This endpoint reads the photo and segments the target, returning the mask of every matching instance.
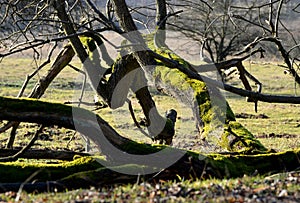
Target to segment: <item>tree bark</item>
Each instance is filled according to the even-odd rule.
[[[155,36],[155,42],[157,47],[161,47],[166,46],[165,42],[166,38],[166,29],[167,13],[166,0],[156,0],[156,28],[157,28]]]
[[[56,59],[52,65],[47,74],[35,85],[30,94],[28,97],[31,98],[41,98],[41,97],[44,93],[50,84],[55,78],[72,60],[75,54],[74,50],[73,49],[70,45],[66,45],[61,51],[56,58]]]
[[[157,27],[158,25],[160,29],[165,30],[166,26],[166,20],[165,18],[167,17],[167,13],[166,0],[156,0],[156,21]]]
[[[206,76],[197,74],[197,73],[189,68],[184,67],[180,64],[177,62],[173,60],[160,55],[150,50],[150,54],[154,56],[157,59],[161,61],[164,65],[171,69],[177,69],[181,72],[187,75],[189,78],[198,80],[199,81],[204,81],[209,84],[216,87],[217,88],[223,89],[227,91],[244,97],[248,97],[256,101],[259,101],[271,103],[283,103],[300,104],[300,97],[288,96],[282,96],[266,94],[259,93],[246,90],[229,85],[225,83],[222,83],[207,77]],[[222,64],[227,65],[223,67],[232,67],[232,64],[236,64],[241,60],[235,61],[237,60],[228,60],[230,61],[220,63],[215,65],[213,64],[202,65],[196,68],[205,72],[210,70],[214,70],[214,68],[213,67],[222,68]]]
[[[162,149],[161,147],[148,149],[149,145],[136,143],[131,140],[121,136],[105,121],[99,116],[87,110],[81,108],[69,106],[63,104],[44,102],[36,100],[26,99],[19,99],[0,97],[0,120],[5,120],[21,122],[28,122],[42,124],[45,126],[50,126],[55,125],[69,129],[78,131],[92,140],[107,157],[114,159],[118,159],[118,157],[110,157],[111,147],[115,147],[128,153],[135,154],[144,154],[156,152]]]

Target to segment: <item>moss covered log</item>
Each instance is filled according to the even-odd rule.
[[[134,175],[125,174],[121,174],[115,171],[122,169],[130,170],[131,167],[135,172],[138,167],[142,171],[148,166],[128,164],[107,168],[98,163],[97,159],[102,157],[80,157],[73,161],[56,164],[37,164],[22,162],[4,163],[0,163],[0,169],[1,173],[0,180],[0,192],[15,190],[17,191],[22,183],[35,172],[38,172],[34,178],[24,185],[24,190],[29,192],[36,191],[63,190],[70,189],[96,187],[107,185],[125,183],[135,183],[138,177]],[[300,167],[299,157],[300,155],[300,150],[254,155],[210,154],[209,155],[187,152],[180,160],[156,175],[152,174],[141,176],[141,180],[153,181],[164,180],[173,180],[179,177],[187,179],[227,178],[241,177],[245,175],[254,175],[252,174],[267,175],[294,170]],[[36,183],[30,183],[33,179]]]
[[[5,183],[23,182],[33,174],[37,172],[36,176],[33,177],[30,181],[34,180],[45,181],[58,180],[78,172],[92,170],[97,168],[102,167],[94,158],[90,157],[86,157],[82,158],[78,157],[78,158],[72,161],[65,161],[58,164],[36,163],[29,161],[24,160],[22,161],[10,162],[4,163],[0,163],[0,169],[1,173],[0,182]]]
[[[0,163],[0,170],[1,174],[0,179],[1,184],[0,187],[1,191],[10,190],[18,190],[20,186],[27,178],[36,173],[32,180],[38,181],[35,183],[29,183],[24,185],[24,190],[32,191],[36,189],[40,191],[49,189],[49,185],[62,190],[86,187],[129,182],[135,182],[137,177],[133,175],[121,174],[113,170],[115,167],[124,168],[127,170],[140,168],[141,170],[154,166],[150,164],[146,165],[122,164],[118,166],[112,166],[110,169],[103,166],[112,161],[109,152],[105,158],[101,158],[101,165],[95,157],[81,157],[69,162],[61,162],[57,164],[46,164],[23,161]],[[248,155],[244,155],[239,152],[223,154],[204,154],[174,149],[180,151],[184,154],[178,161],[169,167],[163,170],[154,178],[153,174],[142,176],[146,180],[163,179],[167,180],[174,179],[178,176],[188,178],[209,178],[214,177],[219,178],[240,177],[238,176],[257,174],[266,174],[292,170],[300,167],[300,150],[289,151],[278,153],[268,153]],[[78,108],[75,109],[81,112],[81,118],[72,118],[72,107],[65,105],[45,102],[29,99],[17,99],[0,97],[0,119],[6,120],[25,121],[54,125],[59,125],[67,128],[74,129],[74,123],[77,122],[89,129],[97,125],[101,127],[106,138],[125,153],[130,153],[143,155],[157,152],[168,147],[160,145],[148,145],[134,142],[123,137],[114,132],[106,122],[91,112]],[[96,137],[100,137],[99,132],[95,130],[93,135],[87,134],[91,139],[98,142],[100,149],[106,146]],[[228,125],[230,128],[230,132],[242,134],[236,131],[241,129],[238,123],[234,125]],[[121,160],[125,163],[131,163],[131,160]],[[96,123],[92,120],[90,116],[96,117]],[[55,181],[50,183],[44,181]]]

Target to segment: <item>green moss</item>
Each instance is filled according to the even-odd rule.
[[[226,142],[230,144],[228,137],[233,136],[236,141],[236,143],[235,144],[231,146],[227,145],[228,149],[232,151],[244,150],[250,152],[248,151],[256,150],[261,151],[265,151],[267,150],[250,132],[239,123],[235,121],[232,121],[228,123],[230,124],[226,124],[223,135],[223,140],[228,141]]]
[[[15,162],[0,163],[0,171],[1,175],[0,178],[0,182],[4,183],[15,182],[23,182],[34,173],[38,172],[34,179],[40,181],[57,180],[70,175],[81,171],[90,170],[102,167],[94,158],[90,157],[81,157],[73,161],[67,162],[63,162],[56,164],[37,163],[31,162],[30,163],[26,162],[19,161]]]
[[[121,175],[121,174],[110,171],[114,169],[118,171],[123,170],[130,171],[130,169],[136,171],[139,167],[141,171],[147,166],[139,165],[127,164],[113,167],[109,169],[101,165],[97,160],[101,159],[104,161],[103,157],[80,157],[72,161],[55,164],[50,164],[19,161],[6,163],[0,163],[0,170],[1,174],[0,179],[1,183],[23,182],[34,173],[37,172],[37,175],[32,179],[39,181],[49,181],[58,180],[69,188],[71,188],[77,184],[81,187],[89,187],[91,183],[97,184],[102,183],[109,183],[118,179]],[[296,150],[277,153],[267,153],[251,155],[236,154],[201,154],[191,151],[185,152],[196,162],[200,160],[200,168],[203,163],[203,170],[208,174],[207,178],[212,177],[225,178],[240,177],[244,175],[250,175],[257,173],[262,175],[296,169],[299,165],[300,148]],[[165,148],[167,146],[152,146],[148,145],[149,149],[151,148],[157,150]],[[197,167],[197,171],[202,169]],[[136,180],[135,176],[131,177]]]
[[[282,172],[288,170],[293,170],[299,166],[299,161],[300,149],[295,150],[277,153],[267,153],[251,155],[226,155],[214,154],[208,155],[206,160],[208,165],[212,167],[217,176],[230,178],[233,177],[240,177],[244,175],[251,175],[255,173],[259,174],[264,175],[268,173],[275,173]]]
[[[80,39],[82,43],[87,50],[90,59],[95,68],[100,68],[100,58],[101,58],[99,53],[97,49],[97,46],[95,41],[92,37],[84,36],[80,36]]]
[[[65,185],[69,185],[76,188],[81,187],[79,188],[86,187],[90,187],[91,182],[95,185],[97,185],[103,183],[114,183],[118,182],[118,179],[123,175],[114,171],[126,171],[130,173],[130,171],[135,172],[140,169],[141,173],[145,170],[146,166],[139,165],[133,164],[124,164],[126,165],[116,166],[108,168],[103,167],[92,170],[83,171],[81,172],[75,173],[60,180],[62,181],[59,181]],[[131,179],[132,180],[136,180],[136,176],[132,175],[131,178],[128,174],[127,177],[126,182],[130,182],[130,177]]]
[[[71,115],[72,113],[72,107],[59,103],[50,103],[48,102],[35,99],[25,98],[19,98],[19,99],[8,97],[0,97],[0,101],[1,107],[0,105],[0,110],[10,111],[12,109],[17,112],[19,111],[26,112],[35,112],[39,111],[48,113],[59,112],[60,112],[62,116],[67,115]]]
[[[137,154],[142,155],[155,153],[166,148],[168,146],[162,145],[150,144],[146,144],[133,141],[130,141],[125,144],[121,146],[120,147],[121,150],[125,151],[130,154]]]
[[[84,46],[84,47],[90,51],[94,51],[97,47],[95,41],[90,37],[84,36],[80,36],[80,40],[81,42]]]

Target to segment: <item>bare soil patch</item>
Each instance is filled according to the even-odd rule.
[[[257,115],[245,113],[239,113],[235,114],[236,118],[251,119],[267,119],[270,117],[264,114],[259,114]]]
[[[286,139],[291,138],[295,138],[300,137],[300,135],[292,134],[285,133],[281,134],[269,133],[268,135],[267,133],[265,134],[258,135],[255,137],[260,138],[288,138]]]

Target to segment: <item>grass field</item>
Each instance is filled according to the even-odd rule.
[[[300,201],[300,172],[293,172],[264,177],[258,176],[250,177],[246,176],[242,178],[229,180],[201,180],[192,182],[184,180],[177,182],[160,182],[154,185],[139,182],[134,185],[117,186],[113,188],[108,188],[72,191],[57,194],[53,193],[35,195],[22,193],[21,198],[23,202],[129,202],[233,202],[253,202],[257,201],[264,202],[272,202],[276,201],[291,202]],[[225,93],[228,102],[236,114],[244,114],[251,118],[237,118],[241,123],[258,138],[266,147],[281,151],[300,148],[300,105],[288,104],[258,103],[258,113],[255,112],[253,103],[247,103],[245,99],[229,93]],[[196,150],[201,149],[198,135],[194,125],[192,112],[175,99],[156,93],[153,89],[154,98],[159,110],[162,114],[170,108],[175,108],[178,112],[178,120],[176,124],[176,136],[173,143],[175,147]],[[246,63],[247,69],[263,83],[263,93],[269,94],[292,95],[300,95],[300,88],[295,90],[293,81],[291,76],[283,73],[283,69],[274,64],[266,64]],[[12,59],[4,59],[0,64],[0,96],[16,96],[20,89],[26,76],[34,71],[34,64],[30,59],[16,58]],[[77,101],[79,96],[81,83],[80,74],[67,66],[47,91],[43,98],[44,100],[60,102]],[[122,135],[138,141],[151,143],[150,139],[142,135],[131,120],[127,105],[115,110],[105,109],[97,110],[93,107],[85,107],[97,113],[106,120]],[[34,148],[61,149],[83,151],[84,147],[80,135],[68,130],[53,128],[45,130],[41,139],[36,142]],[[21,125],[17,135],[16,146],[25,146],[37,127],[28,123]],[[48,65],[29,81],[24,97],[29,93],[34,85],[47,71]],[[137,118],[143,117],[142,112],[135,97],[131,96]],[[0,194],[0,200],[11,201],[17,197],[16,193]],[[0,134],[0,141],[1,147],[5,147],[9,132]],[[86,101],[92,102],[94,95],[91,90],[87,90],[84,97]],[[236,77],[228,82],[241,88],[240,82]],[[262,115],[268,118],[258,118]]]
[[[285,150],[293,148],[299,148],[300,144],[299,135],[300,137],[300,129],[299,125],[300,119],[300,106],[292,104],[284,104],[268,103],[258,102],[258,112],[255,114],[253,103],[247,103],[245,99],[232,94],[228,94],[227,98],[233,110],[236,114],[245,113],[257,115],[262,114],[267,116],[269,118],[263,119],[237,119],[257,137],[261,139],[259,140],[268,147],[278,150]],[[258,78],[263,85],[262,89],[264,94],[299,96],[300,92],[299,86],[295,90],[295,84],[290,74],[284,74],[284,69],[274,64],[246,64],[248,69],[254,76]],[[237,80],[231,82],[237,84]],[[254,85],[252,89],[257,89]]]

